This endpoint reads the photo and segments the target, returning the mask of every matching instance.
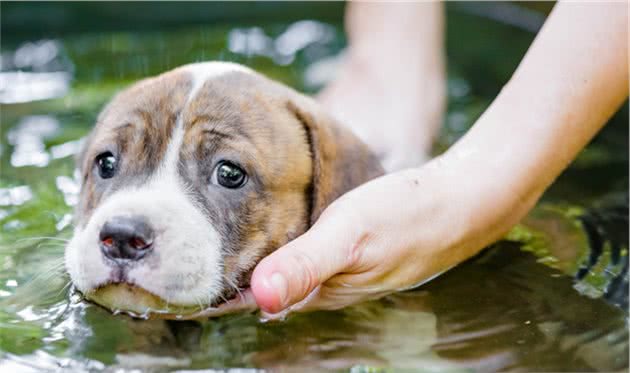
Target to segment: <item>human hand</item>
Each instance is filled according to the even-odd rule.
[[[622,32],[627,29],[627,13],[614,5],[559,3],[513,77],[472,128],[444,154],[418,169],[389,174],[369,182],[347,193],[331,204],[309,231],[262,260],[254,271],[246,301],[236,300],[234,307],[253,305],[253,299],[264,312],[273,313],[321,308],[339,308],[351,303],[411,287],[461,262],[500,237],[530,210],[544,191],[587,143],[628,96],[627,41]],[[586,58],[597,54],[598,59]]]
[[[331,205],[309,231],[262,260],[253,273],[251,287],[256,304],[272,318],[280,317],[289,312],[319,309],[336,309],[355,303],[419,285],[473,255],[486,245],[497,239],[528,210],[506,208],[509,198],[501,200],[493,190],[476,179],[468,179],[456,163],[437,158],[420,169],[393,173],[367,183],[341,197]]]

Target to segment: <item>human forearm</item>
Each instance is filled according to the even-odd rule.
[[[512,78],[490,107],[464,137],[446,153],[444,162],[460,164],[477,184],[471,187],[480,193],[479,201],[493,201],[486,206],[488,223],[498,224],[498,232],[504,231],[521,218],[560,173],[603,125],[628,95],[628,59],[627,11],[625,4],[575,3],[560,3],[554,10]]]
[[[497,239],[526,214],[547,187],[586,144],[625,98],[628,90],[627,55],[627,10],[624,4],[558,4],[510,82],[469,132],[447,152],[424,166],[386,175],[371,181],[343,195],[328,207],[309,231],[261,261],[252,275],[252,291],[258,305],[266,312],[337,308],[419,284],[467,259]]]

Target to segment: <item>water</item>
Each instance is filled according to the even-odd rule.
[[[303,367],[367,371],[380,367],[418,368],[435,371],[490,370],[615,370],[628,369],[627,257],[628,245],[628,139],[627,104],[574,164],[561,176],[532,213],[502,241],[461,266],[418,289],[341,310],[292,316],[283,322],[261,322],[256,314],[233,315],[201,323],[136,320],[112,314],[83,300],[68,287],[62,264],[63,240],[70,236],[72,207],[77,195],[73,158],[100,108],[113,93],[136,79],[196,60],[223,59],[245,63],[298,89],[314,92],[329,73],[327,63],[317,63],[339,52],[345,43],[339,24],[292,21],[224,26],[198,26],[157,31],[70,34],[62,38],[8,41],[2,45],[0,167],[0,371],[124,371],[138,369],[157,371],[220,368],[278,368]],[[454,6],[449,9],[448,47],[449,65],[449,112],[437,151],[454,142],[480,114],[511,73],[534,36],[531,32],[474,15]],[[530,13],[524,20],[528,29],[540,19]]]

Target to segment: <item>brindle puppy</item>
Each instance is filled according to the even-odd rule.
[[[237,289],[247,287],[252,270],[259,260],[309,228],[327,205],[343,193],[383,173],[380,164],[363,143],[332,121],[311,99],[239,65],[228,63],[210,62],[185,66],[136,84],[116,96],[103,110],[79,160],[82,178],[80,202],[76,211],[76,231],[66,250],[66,266],[76,288],[92,300],[110,309],[136,313],[173,313],[186,314],[216,305],[235,296]]]

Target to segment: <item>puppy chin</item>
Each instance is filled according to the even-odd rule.
[[[93,214],[84,228],[76,231],[66,250],[65,265],[76,288],[92,301],[114,312],[125,312],[137,315],[168,313],[189,314],[205,308],[217,302],[223,291],[222,279],[223,275],[220,240],[217,232],[175,183],[169,183],[158,181],[139,188],[121,190],[106,200]],[[122,215],[144,215],[157,233],[151,253],[136,261],[116,262],[105,258],[99,247],[98,236],[103,226],[110,218]]]
[[[165,266],[163,261],[130,264],[129,268],[114,266],[102,257],[97,245],[78,245],[82,240],[80,235],[74,238],[66,250],[66,267],[77,290],[81,292],[86,299],[103,307],[116,314],[121,313],[140,318],[161,318],[178,319],[211,308],[217,304],[222,287],[209,283],[207,279],[200,279],[195,274],[204,273],[207,263],[201,261],[193,265],[184,265],[180,262]],[[220,267],[207,272],[220,273]],[[157,263],[158,268],[151,267]],[[213,276],[206,274],[207,278]]]
[[[86,298],[106,308],[115,314],[122,313],[136,317],[147,318],[171,318],[184,317],[200,311],[200,305],[192,305],[186,306],[169,303],[162,298],[140,287],[127,283],[112,283],[98,288],[85,294]]]

